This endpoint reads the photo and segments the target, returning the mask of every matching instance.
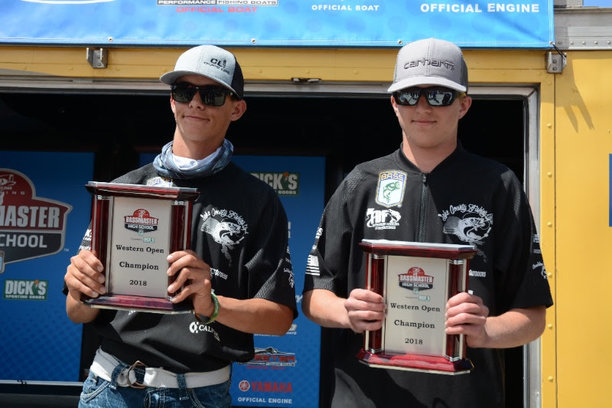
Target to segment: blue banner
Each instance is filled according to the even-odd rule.
[[[445,39],[464,47],[504,47],[547,48],[554,39],[553,12],[553,0],[474,0],[469,2],[457,0],[419,1],[345,0],[62,0],[4,0],[0,6],[0,43],[17,44],[78,44],[90,46],[132,45],[183,46],[210,44],[225,46],[293,46],[394,47],[425,37],[435,37]]]
[[[254,359],[247,363],[234,365],[231,390],[234,406],[285,407],[314,408],[318,407],[320,365],[320,328],[305,317],[301,312],[287,334],[281,337],[275,336],[255,336],[256,355]],[[305,267],[308,254],[313,242],[324,205],[325,161],[323,157],[269,156],[234,156],[233,161],[242,168],[272,186],[279,196],[288,216],[290,238],[289,242],[295,279],[295,287],[299,309],[301,309],[301,294],[304,284]]]
[[[93,174],[93,153],[18,152],[0,151],[0,287],[3,293],[0,302],[2,321],[0,329],[0,380],[27,382],[34,381],[79,382],[82,326],[73,323],[67,318],[65,310],[65,297],[62,292],[64,275],[71,256],[77,252],[90,217],[91,196],[84,187]]]

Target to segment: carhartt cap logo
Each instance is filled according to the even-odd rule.
[[[416,60],[409,61],[404,64],[404,68],[407,69],[414,68],[422,66],[427,66],[440,67],[445,68],[451,71],[455,70],[455,65],[452,61],[436,59],[431,59],[424,58]]]

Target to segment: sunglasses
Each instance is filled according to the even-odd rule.
[[[197,91],[203,104],[211,106],[219,107],[224,105],[227,95],[232,95],[232,92],[222,86],[212,85],[197,86],[189,83],[177,83],[172,85],[171,92],[172,97],[176,102],[183,103],[190,103]]]
[[[409,106],[413,106],[417,105],[421,95],[424,95],[427,102],[430,106],[440,107],[441,106],[448,106],[452,104],[457,97],[466,95],[465,92],[456,91],[448,88],[436,86],[436,87],[421,88],[417,87],[412,87],[400,90],[393,93],[394,99],[398,105]]]

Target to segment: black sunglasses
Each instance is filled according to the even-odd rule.
[[[176,102],[183,103],[190,103],[197,91],[199,93],[202,103],[206,105],[218,107],[224,105],[227,95],[232,95],[231,91],[221,86],[211,85],[198,86],[188,83],[174,83],[171,88],[171,93],[172,97]]]
[[[465,96],[465,92],[456,91],[445,87],[436,86],[426,88],[412,87],[400,90],[393,93],[394,99],[398,105],[411,106],[416,106],[421,95],[424,95],[428,105],[437,107],[442,106],[450,106],[458,96]]]

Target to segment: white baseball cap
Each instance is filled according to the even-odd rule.
[[[165,83],[170,85],[174,84],[177,79],[183,76],[192,74],[205,76],[221,84],[231,90],[239,99],[243,99],[244,85],[244,80],[241,68],[233,54],[225,49],[211,45],[202,45],[190,49],[181,54],[177,60],[174,70],[161,75],[160,80]]]

